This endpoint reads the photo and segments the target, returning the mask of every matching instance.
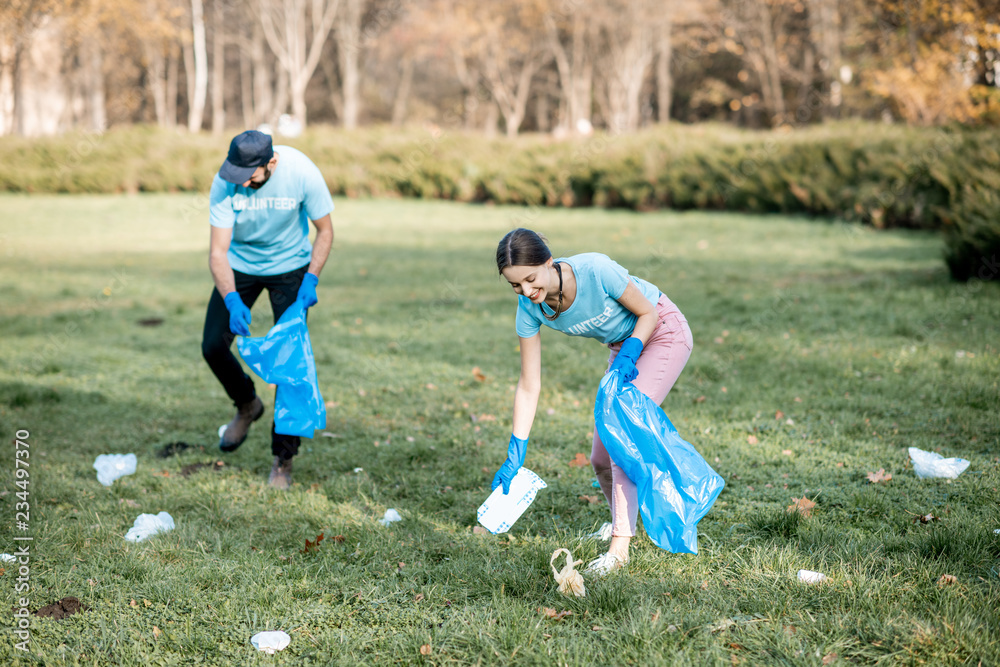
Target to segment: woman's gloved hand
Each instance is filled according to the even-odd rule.
[[[512,480],[524,463],[526,451],[527,438],[523,439],[518,438],[512,434],[509,442],[507,458],[493,478],[491,490],[495,490],[498,486],[502,485],[504,495],[508,494],[510,490],[510,484]]]
[[[637,337],[628,337],[621,345],[620,349],[611,366],[609,371],[620,370],[623,382],[631,382],[637,375],[636,363],[643,349],[643,344]]]

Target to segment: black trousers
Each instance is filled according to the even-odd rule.
[[[229,328],[229,311],[217,289],[213,289],[208,305],[203,333],[202,348],[203,356],[233,402],[237,407],[253,400],[256,395],[253,381],[245,372],[231,350],[235,336]],[[251,308],[263,290],[267,289],[275,323],[295,300],[304,275],[308,269],[307,265],[288,273],[271,276],[255,276],[234,271],[236,291],[247,306]],[[272,423],[272,453],[284,459],[290,458],[298,453],[300,437],[276,434]]]

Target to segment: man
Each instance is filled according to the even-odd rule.
[[[275,322],[297,298],[308,308],[317,302],[316,285],[332,246],[333,230],[330,214],[335,206],[318,167],[300,151],[287,146],[272,147],[271,136],[251,129],[233,138],[228,156],[213,181],[210,197],[211,235],[209,265],[215,285],[207,309],[202,346],[204,358],[236,406],[236,414],[221,435],[219,446],[223,452],[233,452],[245,441],[250,425],[264,414],[264,406],[256,393],[252,379],[245,373],[230,349],[235,335],[250,336],[251,307],[266,287]],[[298,453],[299,437],[277,434],[272,422],[272,452],[274,458],[268,484],[283,491],[291,485],[292,457]],[[314,243],[310,245],[308,223],[310,219],[317,231]]]

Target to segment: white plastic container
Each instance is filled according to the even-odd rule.
[[[523,467],[518,470],[509,487],[509,494],[504,495],[502,486],[498,486],[479,508],[477,514],[479,522],[494,535],[508,531],[533,501],[539,489],[546,488],[547,485],[536,473]]]

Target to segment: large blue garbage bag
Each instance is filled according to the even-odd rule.
[[[238,349],[245,362],[266,382],[277,385],[274,417],[276,434],[313,437],[315,429],[326,428],[326,408],[318,387],[314,358],[306,322],[305,309],[301,301],[297,301],[289,306],[265,337],[241,337],[238,342]]]
[[[640,513],[646,532],[659,547],[675,553],[697,553],[697,523],[709,510],[724,487],[724,481],[689,443],[682,439],[662,409],[630,382],[623,383],[618,370],[606,374],[600,383],[595,406],[595,422],[598,433],[611,458],[637,486]]]

